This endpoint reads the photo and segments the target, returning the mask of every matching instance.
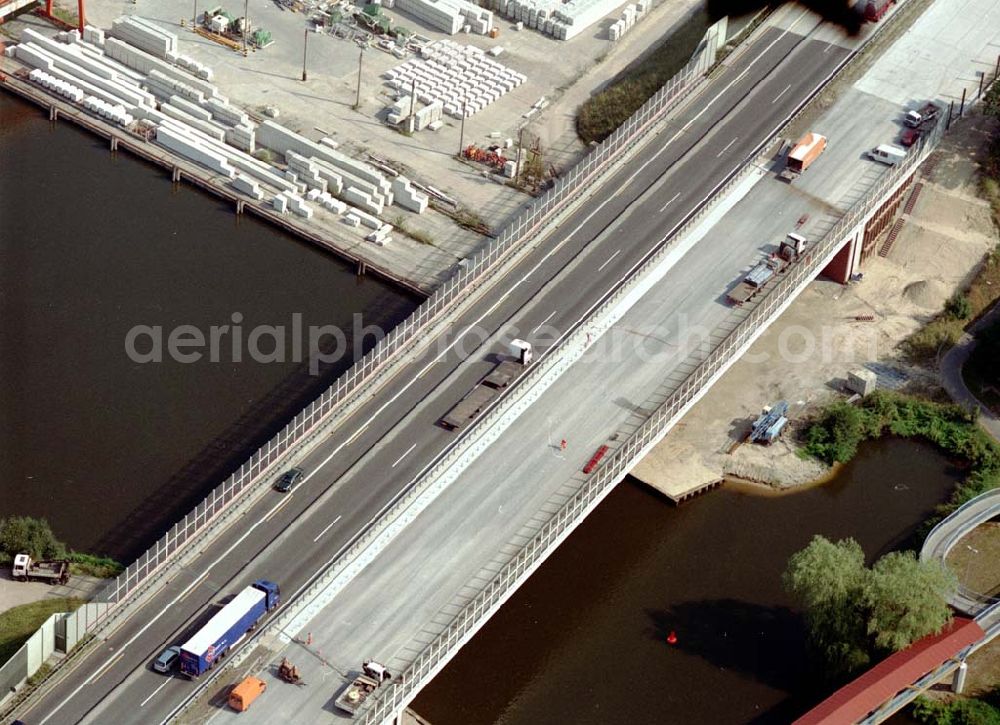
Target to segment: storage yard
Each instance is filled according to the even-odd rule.
[[[36,89],[35,101],[45,102],[45,94],[88,113],[106,136],[119,135],[127,147],[146,142],[162,149],[152,157],[167,166],[173,154],[186,178],[202,175],[201,184],[232,198],[239,208],[257,211],[379,273],[425,292],[434,288],[482,242],[479,232],[497,228],[530,200],[506,181],[517,178],[519,152],[545,156],[552,116],[569,116],[574,109],[550,109],[581,74],[593,85],[602,81],[594,66],[609,53],[608,33],[617,15],[568,42],[500,21],[482,34],[437,31],[388,2],[382,11],[406,45],[391,45],[360,36],[338,37],[316,6],[259,0],[247,3],[249,20],[233,17],[220,6],[202,7],[196,25],[188,2],[96,0],[88,4],[85,33],[58,31],[40,17],[25,15],[4,25],[5,36],[22,41],[5,47],[3,71]],[[636,33],[636,48],[617,43],[612,54],[618,68],[661,36],[659,32]],[[583,150],[562,118],[559,163],[566,163]],[[693,3],[676,2],[648,12],[679,20]],[[466,151],[489,146],[492,164]],[[228,31],[228,44],[205,36]],[[546,157],[545,174],[559,173]]]

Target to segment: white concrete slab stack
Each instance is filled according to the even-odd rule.
[[[168,53],[176,55],[178,51],[177,36],[155,24],[138,16],[123,16],[113,21],[111,35],[147,52],[159,58],[166,58]]]

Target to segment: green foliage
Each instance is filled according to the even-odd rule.
[[[866,568],[862,548],[851,538],[834,543],[821,536],[815,536],[807,547],[794,554],[789,560],[783,579],[784,586],[798,601],[804,610],[812,647],[825,663],[831,677],[850,673],[867,665],[872,659],[903,648],[921,637],[940,631],[952,617],[945,599],[957,584],[954,577],[935,562],[919,562],[912,552],[894,552],[883,557],[870,569]]]
[[[866,631],[862,608],[863,599],[859,594],[864,590],[866,573],[863,550],[852,538],[835,543],[816,535],[808,546],[791,556],[783,577],[784,587],[794,595],[804,609],[812,646],[826,663],[832,675],[853,671],[868,663],[869,655],[864,645]]]
[[[71,573],[86,575],[102,578],[109,578],[119,575],[124,569],[124,565],[108,557],[103,557],[76,552],[71,552],[68,557],[71,563]]]
[[[868,634],[873,637],[875,646],[881,650],[897,651],[930,632],[938,632],[951,620],[951,613],[946,601],[948,594],[957,588],[957,580],[953,573],[941,566],[939,562],[919,562],[913,552],[890,552],[877,561],[873,567],[869,585],[868,614]]]
[[[995,118],[1000,119],[1000,82],[994,82],[984,96],[983,101],[983,109],[984,113]]]
[[[36,559],[59,558],[64,557],[66,553],[65,546],[56,539],[47,520],[23,516],[11,516],[0,521],[0,549],[12,556],[18,553],[27,553]]]
[[[876,438],[886,433],[903,437],[917,437],[929,441],[950,455],[967,461],[972,469],[965,480],[957,486],[950,501],[937,509],[937,516],[942,517],[977,495],[1000,486],[1000,447],[976,423],[976,414],[955,405],[943,404],[887,391],[875,391],[855,407],[843,402],[835,403],[824,410],[804,431],[804,452],[829,464],[850,460],[863,440]]]
[[[917,722],[927,725],[1000,725],[1000,709],[983,700],[973,699],[958,699],[948,703],[921,697],[916,700],[912,710],[913,717]]]
[[[972,306],[970,300],[965,294],[959,293],[955,293],[946,303],[944,309],[946,315],[958,320],[966,320],[972,315]]]

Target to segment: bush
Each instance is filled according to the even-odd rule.
[[[71,552],[68,557],[71,563],[71,573],[86,575],[102,578],[110,578],[118,575],[124,570],[124,566],[118,562],[108,557],[103,557],[76,552]]]
[[[66,549],[63,543],[56,539],[47,520],[23,516],[11,516],[0,521],[0,549],[12,556],[22,552],[30,554],[35,559],[63,558],[66,554]]]
[[[972,314],[972,306],[970,300],[965,294],[960,293],[956,293],[946,302],[944,310],[947,315],[958,320],[967,320]]]
[[[920,696],[915,703],[912,710],[913,717],[917,722],[929,725],[1000,725],[1000,710],[985,701],[977,699],[960,699],[945,703]]]

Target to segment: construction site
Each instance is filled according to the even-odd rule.
[[[692,0],[628,6],[630,35],[621,41],[621,5],[597,4],[564,4],[559,11],[510,2],[488,9],[455,0],[449,3],[405,1],[357,6],[346,3],[251,0],[230,5],[144,0],[96,0],[61,5],[57,2],[0,4],[4,50],[1,69],[7,88],[48,108],[50,116],[73,120],[110,139],[112,149],[125,149],[170,169],[174,182],[183,179],[232,200],[237,212],[252,211],[333,251],[363,272],[377,274],[425,295],[450,276],[483,242],[586,151],[574,129],[575,108],[606,79],[664,39],[663,29],[682,23],[698,4]],[[445,12],[446,18],[428,15],[428,6]]]

